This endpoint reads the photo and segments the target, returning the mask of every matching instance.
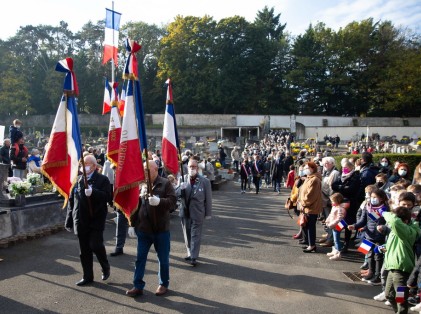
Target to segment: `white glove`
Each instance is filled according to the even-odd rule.
[[[205,216],[205,219],[208,220],[212,218],[211,216]]]
[[[90,185],[88,185],[88,189],[85,189],[85,195],[89,197],[90,195],[91,197],[92,191],[92,186]]]
[[[147,194],[147,187],[144,185],[143,185],[140,192],[140,197],[145,197]]]
[[[136,238],[135,228],[133,227],[129,227],[128,230],[128,234],[130,238]]]
[[[160,198],[159,197],[154,195],[154,196],[149,197],[148,200],[150,205],[153,206],[158,206],[160,202]]]
[[[186,189],[187,185],[188,185],[187,182],[182,182],[180,183],[180,187],[182,190]]]

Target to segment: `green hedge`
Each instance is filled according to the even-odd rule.
[[[384,157],[386,157],[391,161],[392,165],[393,165],[395,161],[399,160],[400,161],[408,164],[411,177],[411,180],[415,169],[418,164],[420,163],[421,159],[421,154],[396,154],[386,153],[383,153],[379,154],[373,154],[373,163],[378,164],[380,160]],[[344,158],[350,158],[352,157],[357,158],[361,158],[361,154],[357,155],[347,154],[348,155],[333,156],[336,162],[337,168],[341,170],[341,160]]]

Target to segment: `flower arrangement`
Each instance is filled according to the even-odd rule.
[[[421,141],[420,139],[417,143],[418,146],[421,146]]]
[[[9,192],[12,196],[21,195],[25,195],[29,193],[31,187],[31,183],[27,181],[14,181],[8,186]]]
[[[31,185],[36,186],[41,184],[41,175],[37,173],[29,173],[27,176],[27,183],[28,181]]]

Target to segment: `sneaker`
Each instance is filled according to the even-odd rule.
[[[372,285],[380,285],[381,283],[381,279],[379,277],[375,277],[371,279],[366,282]]]
[[[416,305],[419,303],[420,303],[420,298],[417,294],[416,296],[409,297],[407,301],[409,302],[407,303],[411,303],[410,304],[415,306]]]
[[[338,253],[330,257],[329,259],[335,261],[341,260],[341,254],[339,251]]]
[[[386,300],[384,304],[388,306],[391,306],[391,304],[387,299],[387,302]]]
[[[330,257],[333,256],[337,254],[337,250],[334,248],[332,248],[332,251],[326,254],[329,258]]]
[[[379,294],[373,297],[374,300],[382,302],[386,301],[386,299],[384,291]]]
[[[367,274],[367,275],[362,277],[362,281],[367,282],[372,279],[373,279],[373,274]]]
[[[420,312],[421,310],[421,303],[419,304],[418,304],[415,306],[410,308],[410,310],[416,312]]]

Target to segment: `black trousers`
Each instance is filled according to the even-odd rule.
[[[80,258],[82,266],[83,272],[83,278],[87,280],[94,280],[93,267],[93,254],[94,252],[101,266],[103,271],[109,270],[110,266],[107,257],[103,239],[103,230],[90,229],[80,232],[78,232],[78,236],[80,248]]]

